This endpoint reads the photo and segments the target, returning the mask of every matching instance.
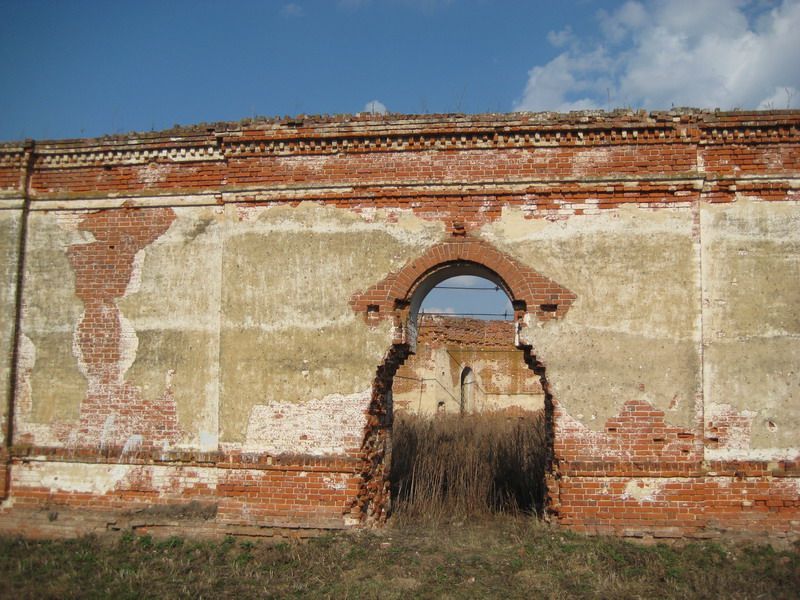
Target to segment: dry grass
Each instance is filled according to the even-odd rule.
[[[679,547],[634,545],[619,539],[591,538],[559,531],[533,518],[500,515],[458,526],[392,526],[378,532],[341,533],[303,542],[274,544],[228,539],[216,542],[199,542],[174,538],[159,540],[146,536],[123,535],[105,539],[89,537],[71,541],[34,541],[0,537],[0,597],[5,598],[338,598],[715,598],[796,598],[800,583],[800,548],[778,552],[767,546],[694,543]]]
[[[427,421],[404,417],[395,423],[394,473],[399,494],[398,515],[382,530],[335,533],[305,542],[272,543],[233,539],[213,542],[123,534],[104,538],[90,537],[68,541],[37,541],[0,537],[0,598],[339,598],[733,598],[796,598],[800,583],[800,544],[781,552],[767,546],[707,542],[686,544],[682,547],[634,545],[620,539],[582,537],[545,524],[533,515],[543,494],[541,484],[544,465],[542,416],[512,420],[496,416],[486,419],[454,417]]]
[[[404,414],[396,416],[393,428],[391,475],[393,498],[393,511],[400,520],[438,522],[443,520],[481,517],[494,513],[539,513],[545,496],[544,473],[546,457],[544,414],[540,411],[521,417],[510,417],[500,413],[476,415],[443,415],[433,418]]]

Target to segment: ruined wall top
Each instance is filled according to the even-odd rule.
[[[279,144],[271,151],[288,154],[293,150],[318,151],[358,151],[381,150],[418,149],[432,145],[436,147],[483,147],[603,143],[666,138],[697,142],[732,141],[744,137],[798,137],[799,110],[751,111],[715,111],[683,108],[655,112],[629,110],[525,113],[450,114],[408,115],[389,114],[321,115],[247,119],[236,122],[207,123],[153,132],[134,132],[92,138],[36,141],[36,152],[54,155],[93,152],[113,153],[121,151],[181,147],[191,154],[193,148],[228,145],[231,152],[248,152],[248,143],[273,142]],[[33,144],[30,140],[0,144],[0,157],[22,153]]]

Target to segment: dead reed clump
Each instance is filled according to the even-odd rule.
[[[518,417],[500,413],[465,415],[441,415],[433,418],[404,414],[396,416],[393,427],[391,473],[394,512],[402,519],[438,521],[451,518],[478,517],[498,513],[539,513],[542,509],[545,497],[544,474],[546,459],[545,422],[543,410]]]

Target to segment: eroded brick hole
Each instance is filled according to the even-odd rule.
[[[543,366],[529,348],[515,346],[516,321],[496,319],[494,314],[485,319],[456,316],[432,315],[428,313],[409,319],[412,341],[392,346],[376,373],[363,448],[362,486],[354,507],[363,521],[382,522],[391,515],[416,520],[477,518],[494,513],[522,513],[544,515],[549,511],[548,481],[553,481],[553,403]],[[442,370],[442,360],[451,368]]]
[[[394,375],[410,353],[410,346],[406,344],[395,344],[390,347],[382,364],[378,367],[373,386],[361,450],[362,454],[361,483],[358,494],[350,510],[355,517],[366,523],[379,523],[385,521],[391,511],[391,503],[389,469],[391,463],[392,441],[392,386]]]

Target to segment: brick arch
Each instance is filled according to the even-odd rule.
[[[440,242],[363,292],[355,294],[350,299],[351,308],[365,316],[368,323],[375,324],[384,319],[393,319],[393,340],[376,372],[362,442],[359,490],[349,510],[364,522],[383,521],[389,515],[391,490],[387,459],[391,449],[392,415],[391,391],[395,374],[408,356],[416,351],[416,307],[432,285],[445,276],[464,273],[458,270],[465,265],[477,265],[476,273],[487,274],[504,289],[514,304],[517,332],[521,326],[524,315],[530,314],[543,321],[563,317],[577,297],[574,293],[482,240],[464,236]],[[523,352],[523,360],[540,379],[545,396],[546,443],[548,456],[543,485],[542,509],[550,513],[558,503],[557,478],[553,471],[554,425],[554,401],[543,365],[528,345],[517,345]]]
[[[493,272],[511,300],[518,320],[527,312],[544,321],[565,316],[576,297],[573,292],[502,252],[486,241],[473,238],[460,238],[443,241],[431,247],[416,259],[410,261],[398,271],[391,274],[365,291],[354,295],[349,302],[356,312],[364,314],[369,321],[394,317],[397,324],[407,315],[401,315],[408,307],[415,292],[422,283],[436,271],[458,264],[473,264]]]

